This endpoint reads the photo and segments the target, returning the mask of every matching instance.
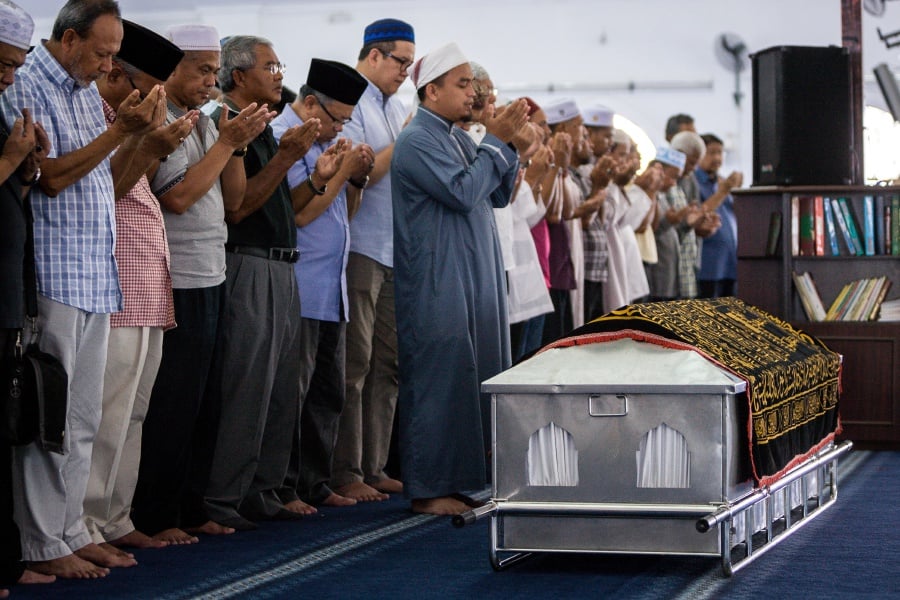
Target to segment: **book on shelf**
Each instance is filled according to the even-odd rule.
[[[877,319],[884,300],[891,285],[891,280],[884,276],[855,280],[845,284],[826,312],[823,320],[830,321],[871,321]]]
[[[843,241],[848,249],[850,255],[855,255],[855,248],[845,219],[840,206],[839,200],[833,197],[830,201],[832,205],[832,211]]]
[[[791,228],[791,255],[796,256],[800,254],[799,243],[800,212],[799,208],[800,204],[800,200],[798,196],[792,196],[791,201],[791,218],[790,222]]]
[[[825,224],[825,230],[826,246],[827,250],[826,254],[832,256],[839,256],[840,254],[834,217],[830,199],[824,197],[823,202],[823,212]]]
[[[800,273],[792,272],[792,277],[802,305],[809,321],[824,321],[826,312],[820,296],[809,272]]]
[[[881,255],[885,254],[885,196],[880,195],[875,198],[875,207],[874,211],[875,221],[875,230],[874,234],[875,240],[875,250],[876,254]],[[890,198],[886,198],[889,206]]]
[[[816,256],[825,256],[825,234],[824,211],[824,197],[815,195],[813,203],[814,239],[814,248]]]
[[[879,321],[900,321],[900,298],[882,302],[880,308],[880,312],[878,318]]]
[[[781,237],[782,219],[782,215],[780,211],[773,211],[770,215],[765,253],[766,256],[776,256],[779,248]]]
[[[849,200],[845,197],[838,198],[841,211],[847,225],[854,250],[853,254],[860,256],[865,254],[864,246],[859,232],[860,228],[851,204]]]
[[[870,256],[875,255],[875,215],[874,198],[871,196],[865,196],[863,199],[863,242],[865,255]]]
[[[798,199],[798,213],[799,217],[798,240],[798,255],[803,256],[815,256],[815,228],[814,205],[814,197],[810,196],[800,196]]]
[[[891,255],[900,255],[900,196],[894,195],[891,200],[890,225]]]

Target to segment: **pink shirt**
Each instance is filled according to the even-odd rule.
[[[538,258],[546,285],[548,289],[551,287],[550,278],[550,266],[549,262],[550,248],[550,240],[547,221],[542,218],[531,230],[532,236],[537,250]]]
[[[158,199],[153,195],[146,176],[142,176],[135,186],[115,203],[116,232],[115,257],[118,265],[119,281],[124,300],[124,309],[110,316],[110,327],[156,327],[169,330],[175,326],[172,286],[169,270],[169,253],[164,223]],[[116,111],[104,100],[103,105],[107,123],[112,124],[116,118]]]

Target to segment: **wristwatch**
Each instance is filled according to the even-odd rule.
[[[368,184],[369,180],[369,175],[365,175],[360,182],[353,179],[348,179],[348,182],[355,187],[359,189],[365,189]]]
[[[24,179],[21,174],[17,174],[19,178],[20,182],[23,186],[34,186],[39,180],[41,176],[41,172],[40,167],[37,167],[33,177],[29,180]]]

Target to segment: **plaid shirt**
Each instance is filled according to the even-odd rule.
[[[584,279],[593,282],[606,282],[608,278],[608,260],[609,254],[607,233],[602,223],[602,210],[597,214],[593,215],[587,228],[582,229],[583,238]],[[590,174],[593,164],[589,164],[571,171],[573,178],[582,190],[585,198],[590,197],[591,189]]]
[[[158,200],[152,193],[146,176],[142,176],[134,187],[115,203],[117,234],[115,254],[119,269],[120,282],[124,299],[124,310],[110,316],[110,327],[153,327],[169,329],[175,326],[172,286],[169,269],[169,252],[163,218]],[[116,120],[116,111],[104,99],[103,107],[107,123],[111,125]]]
[[[697,276],[696,269],[698,254],[698,247],[695,232],[691,227],[681,222],[676,228],[679,236],[680,250],[678,267],[679,295],[683,300],[697,297]],[[683,190],[677,185],[673,185],[666,194],[667,199],[674,210],[679,210],[687,206],[688,202]]]
[[[84,177],[64,189],[57,197],[51,198],[35,186],[30,193],[34,219],[35,258],[39,292],[45,297],[92,313],[111,313],[122,309],[122,296],[119,288],[117,267],[113,252],[115,241],[114,191],[109,160],[107,156]],[[6,122],[11,123],[19,116],[21,108],[30,107],[35,121],[42,123],[51,142],[50,158],[57,158],[85,147],[107,129],[97,85],[81,86],[69,75],[43,45],[39,44],[29,56],[24,66],[16,72],[16,81],[0,97],[0,109]]]

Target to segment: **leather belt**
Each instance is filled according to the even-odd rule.
[[[226,245],[226,251],[236,253],[273,260],[291,263],[296,263],[299,258],[299,251],[295,248],[265,248],[249,246]]]

